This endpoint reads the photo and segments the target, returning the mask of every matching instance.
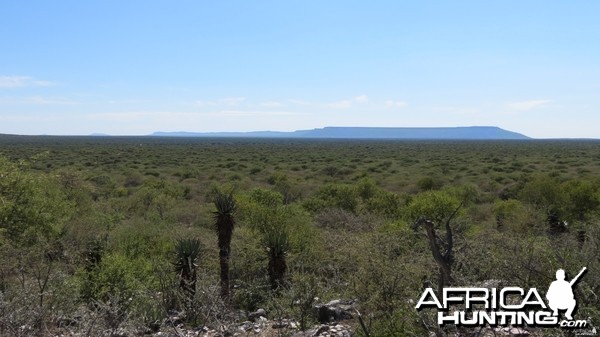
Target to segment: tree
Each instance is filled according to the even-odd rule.
[[[416,197],[409,206],[413,219],[417,219],[414,223],[413,227],[415,230],[422,225],[425,229],[430,248],[435,261],[438,266],[440,275],[438,281],[438,293],[441,294],[444,287],[452,284],[452,267],[454,260],[454,241],[451,223],[462,207],[464,202],[459,202],[456,197],[445,191],[435,191],[422,193]],[[442,237],[438,234],[439,228],[443,224],[446,234]]]
[[[567,194],[557,178],[549,175],[542,175],[534,177],[525,184],[521,192],[521,200],[531,205],[536,209],[540,211],[545,215],[550,234],[557,234],[564,233],[567,229],[565,219],[565,207],[568,203]]]
[[[61,231],[73,210],[73,203],[69,201],[60,185],[53,176],[28,172],[25,164],[16,165],[0,157],[0,236],[9,240],[15,245],[24,247],[36,245],[37,243],[55,238]]]
[[[261,237],[262,243],[267,252],[268,260],[268,264],[267,269],[272,290],[278,289],[283,284],[287,268],[286,256],[290,248],[290,225],[289,223],[291,214],[287,213],[291,206],[283,204],[284,199],[281,193],[263,189],[255,189],[249,194],[249,202],[243,205],[245,220],[250,224],[251,228],[258,232]]]
[[[17,302],[31,295],[37,296],[37,308],[28,306],[34,302],[27,298],[27,310],[29,323],[21,322],[29,325],[36,329],[42,330],[51,305],[50,294],[61,276],[56,272],[65,261],[65,240],[66,226],[73,212],[74,204],[68,197],[56,176],[31,170],[30,163],[23,161],[16,164],[0,156],[0,284],[3,300],[10,304],[3,306],[16,312],[23,309]]]
[[[219,191],[215,194],[214,203],[216,210],[214,213],[215,221],[215,228],[217,232],[218,238],[220,269],[220,274],[221,296],[226,299],[229,295],[229,262],[231,241],[235,223],[233,215],[236,208],[236,203],[232,192],[227,193]]]

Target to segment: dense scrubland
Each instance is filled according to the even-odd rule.
[[[313,305],[335,299],[355,300],[366,326],[362,329],[356,319],[351,321],[359,335],[384,336],[452,335],[456,328],[436,329],[435,312],[413,310],[424,287],[490,285],[536,287],[544,293],[558,268],[564,268],[569,279],[586,265],[588,272],[574,290],[579,303],[576,317],[600,325],[600,141],[524,141],[454,142],[156,138],[150,137],[43,137],[1,136],[0,141],[0,336],[49,335],[63,329],[91,336],[116,333],[126,327],[139,331],[157,329],[172,312],[180,313],[183,325],[217,327],[239,319],[240,313],[264,308],[271,319],[288,318],[298,321],[303,329],[314,323]],[[550,336],[570,335],[566,330],[532,329],[534,333]]]

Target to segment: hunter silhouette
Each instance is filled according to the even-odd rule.
[[[552,282],[547,292],[546,297],[549,302],[549,306],[553,311],[553,316],[558,316],[558,310],[567,310],[565,316],[568,320],[572,320],[572,313],[576,306],[576,302],[574,298],[572,287],[577,280],[585,271],[587,267],[584,267],[576,277],[569,282],[565,281],[565,271],[562,269],[557,270],[556,275],[557,280]]]

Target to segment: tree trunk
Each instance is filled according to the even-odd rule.
[[[221,295],[224,299],[229,297],[229,288],[230,290],[229,283],[229,249],[225,248],[221,248],[219,253],[220,261],[220,277]]]
[[[448,286],[452,283],[451,268],[453,261],[453,238],[452,231],[449,224],[450,220],[446,221],[446,235],[445,237],[446,241],[444,245],[437,235],[434,227],[434,223],[429,220],[422,218],[417,222],[418,226],[422,224],[425,228],[431,251],[435,261],[439,268],[440,275],[438,281],[438,294],[441,295],[444,287]]]
[[[286,258],[285,260],[285,255],[282,255],[274,257],[272,255],[269,260],[268,269],[269,276],[272,290],[279,288],[283,284],[285,273],[287,269]]]

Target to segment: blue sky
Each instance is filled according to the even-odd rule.
[[[96,133],[140,135],[158,131],[231,131],[308,129],[327,126],[450,126],[495,125],[534,137],[600,137],[600,1],[577,1],[305,1],[23,1],[3,1],[0,14],[0,133],[35,134],[87,134]]]

